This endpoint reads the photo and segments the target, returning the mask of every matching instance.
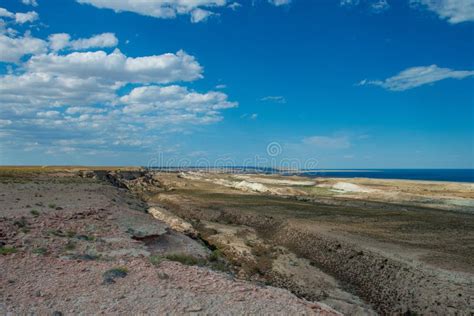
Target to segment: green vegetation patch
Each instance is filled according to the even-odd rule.
[[[219,250],[216,249],[211,253],[207,259],[195,257],[190,255],[179,253],[170,254],[164,255],[153,255],[149,257],[150,262],[154,265],[158,265],[166,260],[178,262],[185,265],[192,266],[206,266],[214,270],[225,272],[229,272],[230,268]]]
[[[76,242],[75,242],[71,240],[69,240],[66,244],[64,249],[68,251],[74,250],[76,247]]]
[[[96,239],[97,238],[93,236],[83,235],[75,235],[76,239],[86,241],[95,241]]]
[[[2,255],[6,255],[16,253],[18,250],[16,248],[7,246],[1,246],[0,249],[0,254]]]
[[[63,231],[54,229],[47,230],[48,234],[53,235],[59,237],[66,237],[66,235]]]
[[[158,265],[165,260],[165,258],[159,255],[153,255],[149,257],[149,259],[150,263],[151,263],[156,266],[157,265]]]
[[[177,254],[169,254],[164,257],[170,261],[174,261],[179,262],[185,265],[190,265],[188,266],[197,265],[202,266],[206,264],[206,260],[205,259],[197,258],[193,256],[189,255],[176,253]]]
[[[104,284],[111,284],[116,282],[115,279],[120,278],[125,278],[128,274],[129,271],[127,267],[117,267],[107,271],[103,274]]]
[[[47,249],[42,247],[39,247],[32,250],[34,251],[31,251],[35,254],[42,255],[46,255],[48,251]]]
[[[22,217],[18,220],[14,221],[14,223],[13,224],[19,228],[25,228],[28,224],[26,220],[26,218]]]
[[[222,254],[220,250],[216,249],[213,251],[212,252],[209,257],[209,261],[214,262],[218,261],[222,256]]]

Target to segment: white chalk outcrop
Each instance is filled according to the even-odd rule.
[[[344,182],[338,182],[331,187],[337,192],[349,192],[366,193],[370,193],[376,191],[376,190],[360,186],[352,183]]]
[[[239,182],[234,184],[233,187],[244,191],[251,191],[264,193],[266,192],[270,192],[271,190],[267,187],[264,185],[260,183],[248,182],[244,180],[244,181]]]
[[[158,207],[150,207],[147,212],[152,215],[154,218],[163,222],[170,226],[174,230],[185,234],[189,236],[198,236],[196,231],[191,224],[170,212],[162,208]]]
[[[316,182],[312,181],[300,181],[296,180],[278,179],[251,176],[243,175],[235,175],[234,178],[251,182],[274,185],[296,186],[312,186],[316,184]]]

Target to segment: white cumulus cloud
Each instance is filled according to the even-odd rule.
[[[230,4],[229,3],[228,8],[229,8],[235,11],[236,10],[241,7],[243,6],[241,4],[237,2],[234,2]]]
[[[389,2],[388,4],[387,0],[379,0],[370,4],[372,11],[376,13],[380,13],[389,9],[390,7]]]
[[[453,24],[470,21],[474,21],[474,1],[470,0],[405,0],[414,8],[426,9],[435,13],[442,19],[444,19]],[[378,13],[386,11],[390,8],[389,0],[340,0],[340,6],[350,8],[359,6],[367,8],[373,12]]]
[[[0,8],[0,17],[15,19],[13,20],[18,24],[23,24],[29,22],[33,22],[39,19],[39,17],[38,13],[34,11],[30,11],[25,13],[15,13],[11,12],[4,8]]]
[[[191,22],[193,23],[197,23],[202,22],[206,20],[211,16],[217,14],[210,11],[201,9],[198,8],[198,9],[193,10],[191,13]]]
[[[454,70],[447,68],[441,68],[436,65],[413,67],[402,71],[396,75],[384,80],[362,80],[358,85],[376,85],[392,91],[401,91],[410,89],[442,80],[447,79],[463,79],[469,77],[474,76],[474,71],[466,70]]]
[[[80,50],[85,50],[93,48],[99,48],[114,47],[118,45],[118,40],[114,33],[104,33],[93,36],[89,38],[86,38],[74,40],[71,41],[71,36],[66,33],[56,33],[58,34],[53,34],[48,37],[50,44],[51,50],[57,51],[65,49]]]
[[[11,37],[4,34],[0,34],[0,62],[18,62],[23,56],[31,54],[39,54],[47,52],[47,42],[37,38],[32,37],[28,33],[23,36],[17,37]]]
[[[217,7],[223,7],[227,5],[227,0],[76,0],[78,3],[89,4],[99,8],[111,9],[117,12],[125,11],[158,18],[174,18],[178,15],[183,15],[187,14],[191,15],[191,22],[198,22],[203,21],[208,17],[214,13],[208,10],[209,9]]]
[[[445,19],[450,23],[454,24],[464,22],[470,21],[474,21],[474,1],[470,0],[410,0],[411,4],[423,7],[425,7],[429,10],[435,12],[440,18]]]
[[[58,107],[68,105],[91,105],[97,103],[108,103],[113,102],[116,98],[115,90],[120,87],[120,85],[101,82],[95,78],[80,78],[68,76],[60,76],[44,73],[38,73],[33,72],[19,75],[5,75],[0,77],[0,102],[3,106],[3,112],[23,113],[34,112],[41,108],[45,108]]]
[[[21,13],[15,13],[15,19],[16,23],[23,24],[29,22],[33,22],[39,19],[39,15],[34,11],[29,11],[31,12]]]
[[[269,3],[276,6],[288,5],[293,1],[291,0],[268,0]]]
[[[189,55],[183,51],[179,51],[175,54],[171,53],[133,58],[125,56],[117,49],[108,55],[105,51],[85,52],[74,52],[67,55],[60,55],[53,53],[33,56],[24,66],[29,72],[44,73],[82,78],[100,78],[105,81],[120,81],[134,83],[167,83],[177,81],[191,81],[202,77],[202,68],[193,56]]]
[[[34,7],[38,6],[37,0],[22,0],[22,3],[26,5],[27,5],[36,6]]]
[[[28,32],[23,36],[0,34],[0,60],[10,63],[18,63],[18,67],[12,67],[10,71],[0,75],[0,128],[0,141],[7,146],[22,150],[37,151],[42,150],[49,155],[64,152],[70,153],[85,150],[96,153],[137,148],[150,148],[155,145],[161,134],[185,129],[192,125],[208,124],[222,120],[222,110],[238,106],[236,102],[229,101],[226,94],[218,91],[198,92],[176,84],[164,86],[171,83],[192,81],[202,78],[203,69],[194,57],[183,51],[140,57],[128,57],[117,49],[110,53],[103,51],[88,51],[98,46],[113,46],[117,44],[117,38],[111,33],[100,34],[89,38],[74,40],[66,33],[52,34],[47,41],[32,37]],[[59,54],[58,51],[67,50],[87,50]],[[121,95],[124,87],[133,88],[125,95]]]
[[[196,113],[207,113],[223,109],[235,107],[237,103],[227,101],[227,95],[221,92],[212,91],[202,94],[177,85],[163,87],[159,86],[146,86],[133,89],[129,94],[121,98],[121,102],[126,103],[125,112],[132,113],[138,113],[154,111],[172,110],[183,109],[189,112]]]
[[[15,17],[14,13],[11,12],[4,8],[1,8],[0,6],[0,17],[13,18]]]

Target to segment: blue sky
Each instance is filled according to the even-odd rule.
[[[251,1],[201,0],[134,1],[127,0],[0,0],[0,164],[82,164],[105,165],[191,164],[229,162],[236,164],[271,164],[292,161],[304,166],[309,161],[318,168],[474,168],[474,3],[470,0],[270,0]],[[277,147],[277,152],[269,154],[269,145]]]

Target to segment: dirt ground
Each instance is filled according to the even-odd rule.
[[[201,241],[175,231],[146,212],[148,206],[129,190],[115,187],[108,183],[94,179],[80,177],[72,169],[37,170],[33,168],[22,170],[10,169],[0,171],[0,314],[37,314],[41,315],[100,314],[273,314],[287,315],[294,314],[337,315],[336,311],[324,305],[299,298],[286,290],[236,279],[226,261]]]

